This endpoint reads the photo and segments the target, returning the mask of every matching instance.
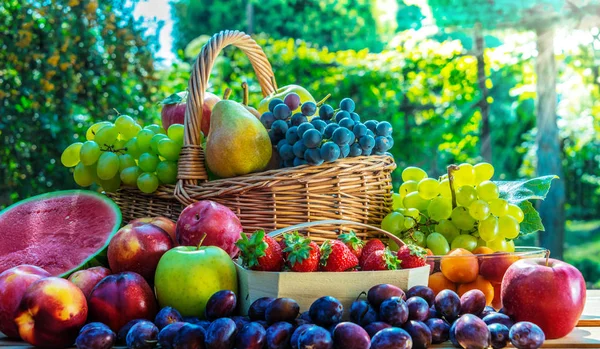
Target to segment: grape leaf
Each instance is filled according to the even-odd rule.
[[[546,196],[550,188],[551,182],[554,179],[559,178],[554,175],[549,175],[526,180],[514,181],[503,181],[495,182],[497,185],[500,193],[500,197],[506,200],[510,203],[517,204],[527,200],[534,199],[543,200]]]
[[[520,224],[520,236],[524,236],[539,231],[544,231],[545,229],[542,222],[539,213],[535,209],[530,201],[521,201],[518,205],[524,213],[524,220]]]
[[[182,91],[173,94],[164,99],[160,104],[166,105],[173,104],[177,104],[183,102],[187,96],[187,91]]]

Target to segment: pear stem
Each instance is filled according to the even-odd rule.
[[[271,76],[270,79],[271,82],[276,92],[277,89],[278,91],[278,87],[274,76]]]
[[[202,247],[203,242],[207,236],[207,232],[206,234],[205,232],[201,239],[198,245],[197,249],[200,249],[201,245]]]
[[[232,92],[231,88],[226,88],[226,89],[223,95],[223,100],[228,100],[230,97]]]
[[[243,97],[242,104],[247,106],[248,104],[249,95],[249,91],[248,84],[245,82],[243,82],[241,86],[243,91]]]
[[[331,96],[331,94],[327,94],[323,99],[316,104],[317,106],[318,107],[319,107],[327,101]]]

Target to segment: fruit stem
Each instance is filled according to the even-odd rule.
[[[116,115],[121,115],[119,111],[115,108],[112,109],[118,114]]]
[[[319,107],[327,101],[331,96],[330,92],[329,94],[328,94],[320,101],[315,105],[318,107]]]
[[[224,92],[223,96],[223,100],[228,100],[230,97],[232,92],[231,88],[226,88],[226,90]]]
[[[363,295],[365,296],[368,294],[364,291],[362,292],[357,296],[356,301],[358,301]]]
[[[274,76],[272,76],[271,75],[270,80],[275,90],[274,92],[276,92],[278,89],[278,87]]]
[[[459,169],[459,167],[458,166],[453,164],[454,165],[448,165],[447,170],[449,185],[451,193],[452,201],[452,207],[454,210],[457,206],[455,189],[454,188],[454,181],[453,172]]]
[[[245,82],[243,82],[241,86],[243,91],[243,97],[242,104],[247,106],[248,105],[249,93],[248,84]]]
[[[546,255],[546,265],[547,267],[549,263],[550,251],[550,250],[547,250]]]
[[[203,242],[207,236],[207,232],[206,234],[205,232],[201,239],[198,245],[198,248],[196,249],[200,249],[201,245],[202,247]]]

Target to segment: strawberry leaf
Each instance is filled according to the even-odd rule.
[[[400,265],[401,261],[397,258],[397,256],[393,254],[389,248],[386,248],[384,251],[383,258],[388,270],[395,270],[400,269]]]
[[[284,251],[289,252],[288,256],[288,260],[291,266],[293,266],[297,263],[301,263],[309,257],[313,247],[309,245],[311,241],[309,238],[304,238],[296,241]]]
[[[325,266],[327,265],[327,261],[332,251],[331,240],[326,240],[321,246],[320,251],[321,255],[320,264],[321,266]]]
[[[349,233],[342,234],[338,236],[338,239],[344,243],[349,247],[354,250],[358,250],[364,246],[364,242],[359,238],[356,235],[354,231],[350,231]]]
[[[251,268],[259,265],[258,259],[266,255],[266,250],[268,246],[267,242],[264,240],[265,234],[264,230],[259,230],[254,233],[249,239],[246,234],[242,234],[240,239],[235,243],[240,250],[240,255],[242,260],[242,264],[247,268]]]

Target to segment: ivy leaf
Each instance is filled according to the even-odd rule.
[[[541,218],[539,214],[535,209],[530,201],[521,201],[518,205],[524,213],[524,220],[520,224],[520,236],[524,236],[539,231],[545,231]]]
[[[504,181],[496,182],[500,193],[500,197],[511,203],[519,205],[521,202],[533,199],[543,200],[546,196],[550,188],[551,182],[554,179],[559,178],[554,175],[549,175],[526,180],[514,181]]]

